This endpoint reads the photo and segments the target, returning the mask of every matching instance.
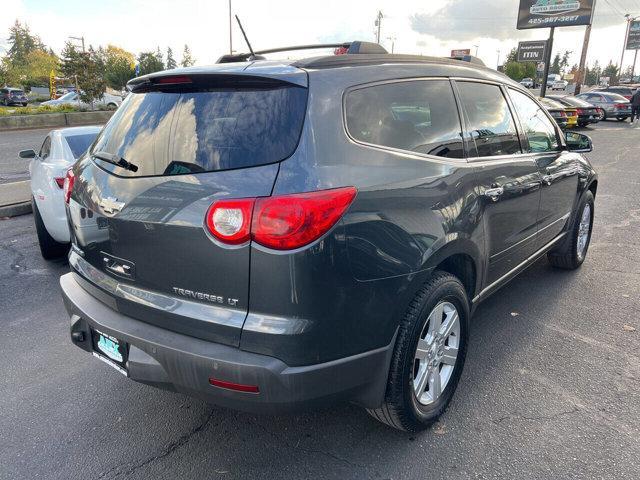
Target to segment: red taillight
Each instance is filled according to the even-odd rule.
[[[72,170],[68,170],[63,184],[63,189],[64,201],[68,204],[70,200],[71,195],[75,180],[75,176]]]
[[[53,179],[57,185],[61,190],[62,188],[63,190],[64,186],[65,177],[57,177]]]
[[[217,379],[210,377],[209,379],[209,383],[214,386],[226,389],[231,390],[248,393],[259,393],[259,387],[256,385],[252,385],[240,384]]]
[[[322,236],[340,219],[355,197],[357,190],[353,187],[345,187],[336,189],[306,193],[260,198],[256,200],[251,230],[253,240],[264,246],[279,250],[286,250],[298,248],[310,243]]]
[[[191,77],[184,75],[175,75],[177,76],[172,76],[160,77],[154,80],[154,83],[159,84],[183,84],[192,83]]]
[[[578,115],[582,115],[584,114],[584,110],[580,109],[577,109],[577,113]]]
[[[615,108],[618,109],[623,109],[628,108],[628,104],[615,104]]]
[[[263,246],[279,250],[288,250],[298,248],[308,244],[319,238],[331,229],[341,217],[352,202],[357,192],[354,186],[334,189],[304,193],[267,197],[232,200],[222,200],[214,202],[207,212],[205,223],[210,233],[224,243],[235,245],[244,243],[250,239]]]
[[[334,49],[334,55],[343,55],[348,53],[348,48],[344,46],[340,46],[342,47],[336,47],[338,48]]]
[[[209,209],[206,216],[206,222],[209,232],[222,242],[235,245],[243,243],[250,239],[251,217],[255,199],[251,198],[246,199],[228,200],[222,200],[214,202]]]

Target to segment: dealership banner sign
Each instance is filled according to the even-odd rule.
[[[470,55],[471,50],[469,49],[455,49],[451,50],[451,57],[461,57],[465,56]]]
[[[635,50],[640,49],[640,20],[637,20],[630,22],[627,40],[626,49],[629,50]]]
[[[543,62],[544,58],[547,41],[524,41],[518,43],[517,58],[517,62]]]
[[[520,0],[517,28],[520,29],[543,28],[584,25],[590,25],[592,22],[593,8],[595,0]]]

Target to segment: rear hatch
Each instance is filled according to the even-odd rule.
[[[246,63],[217,73],[187,70],[184,74],[162,74],[135,80],[133,90],[100,134],[90,150],[74,168],[74,183],[68,209],[72,238],[71,265],[85,280],[85,287],[113,308],[127,315],[165,328],[212,341],[237,346],[248,306],[250,248],[248,242],[228,246],[215,239],[207,230],[205,218],[210,206],[218,200],[270,196],[278,171],[278,162],[290,156],[296,149],[303,125],[307,100],[307,73],[288,67],[274,69],[262,68],[259,74],[252,74]]]

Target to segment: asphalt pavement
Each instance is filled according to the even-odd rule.
[[[46,136],[53,128],[49,128],[12,131],[0,131],[0,184],[29,179],[28,167],[30,159],[20,159],[18,156],[19,151],[26,149],[33,149],[38,152]]]
[[[424,433],[414,435],[397,432],[377,423],[358,407],[348,405],[319,412],[279,416],[257,416],[214,407],[197,400],[134,383],[71,344],[68,335],[68,319],[59,293],[58,277],[69,270],[63,262],[45,262],[39,253],[31,214],[0,222],[0,479],[34,478],[57,479],[182,479],[298,479],[305,478],[348,479],[466,479],[470,478],[585,479],[639,478],[640,466],[640,167],[638,160],[640,130],[614,122],[605,122],[588,130],[595,142],[595,151],[588,155],[600,174],[594,231],[588,258],[580,270],[573,272],[553,270],[544,258],[477,308],[466,365],[452,404],[439,423]]]

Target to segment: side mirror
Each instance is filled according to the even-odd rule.
[[[31,159],[36,157],[36,152],[32,149],[26,149],[28,150],[23,150],[19,152],[19,157],[22,158]]]
[[[589,136],[576,132],[568,131],[564,133],[567,145],[569,151],[581,153],[591,152],[593,149],[593,144],[591,139]]]

